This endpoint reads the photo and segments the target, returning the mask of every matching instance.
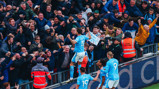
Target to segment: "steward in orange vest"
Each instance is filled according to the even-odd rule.
[[[33,87],[38,89],[42,89],[46,87],[47,86],[46,77],[47,76],[49,80],[51,80],[51,76],[47,67],[43,66],[42,61],[43,63],[44,58],[40,57],[38,57],[37,60],[37,65],[36,65],[32,68],[31,77],[31,78],[35,79],[33,81]]]
[[[131,33],[127,32],[125,33],[125,37],[121,42],[122,47],[123,51],[123,60],[124,62],[128,61],[133,60],[134,57],[135,59],[136,53],[136,49],[140,51],[143,51],[141,50],[140,50],[139,46],[135,40],[133,38],[132,40]]]

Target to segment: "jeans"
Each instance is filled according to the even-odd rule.
[[[26,83],[30,82],[28,81],[30,80],[27,80],[19,79],[19,85]],[[28,83],[27,85],[23,87],[26,89],[30,89],[30,87]],[[21,87],[18,88],[21,89]]]

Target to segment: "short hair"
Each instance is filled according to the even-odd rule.
[[[9,35],[8,37],[7,35],[7,40],[6,41],[10,40],[11,38],[15,38],[13,36]]]
[[[25,5],[23,4],[27,5],[26,4],[25,2],[21,2],[20,5]]]
[[[85,72],[87,70],[83,67],[81,67],[80,70],[81,72]]]
[[[35,41],[37,38],[40,38],[39,34],[38,36],[37,34],[35,37]]]
[[[154,9],[152,8],[150,8],[149,11],[154,11]]]
[[[107,53],[112,59],[114,55],[111,51],[108,51]]]
[[[129,19],[129,22],[134,21],[133,19]]]
[[[92,27],[94,28],[101,29],[97,26]]]
[[[106,66],[106,60],[104,59],[100,59],[100,64],[101,62],[102,66]]]
[[[82,29],[81,28],[77,28],[77,30],[78,34],[82,34]]]
[[[113,28],[113,25],[109,25],[108,28],[108,29],[113,30],[114,26]]]
[[[143,1],[142,4],[148,4],[147,1]]]
[[[11,17],[8,21],[10,22],[10,21],[15,19],[12,18]]]
[[[115,0],[113,1],[117,1],[119,0]]]

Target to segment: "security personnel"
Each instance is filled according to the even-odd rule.
[[[136,50],[139,51],[143,51],[142,47],[140,50],[138,43],[137,45],[137,43],[134,39],[133,40],[130,32],[126,32],[124,38],[121,43],[123,51],[123,61],[126,62],[134,59],[136,55]]]
[[[46,74],[49,80],[51,80],[51,76],[47,67],[43,66],[43,63],[42,63],[44,59],[45,58],[39,57],[37,59],[37,65],[36,65],[32,68],[31,77],[32,78],[34,78],[33,83],[34,88],[37,89],[42,89],[46,87],[47,85],[46,78]]]

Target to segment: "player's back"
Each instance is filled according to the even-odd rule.
[[[108,76],[109,80],[119,80],[118,68],[118,64],[119,64],[118,60],[114,58],[110,59],[109,60],[106,65],[106,66],[108,69]]]
[[[80,76],[79,76],[77,80],[77,84],[79,85],[79,89],[87,89],[88,88],[88,84],[90,80],[93,80],[93,76],[92,78],[89,74],[84,74]]]
[[[75,44],[75,48],[74,51],[77,52],[84,52],[84,46],[85,40],[86,40],[90,39],[84,35],[79,35],[81,36],[76,36],[78,37],[74,40],[78,43]]]

